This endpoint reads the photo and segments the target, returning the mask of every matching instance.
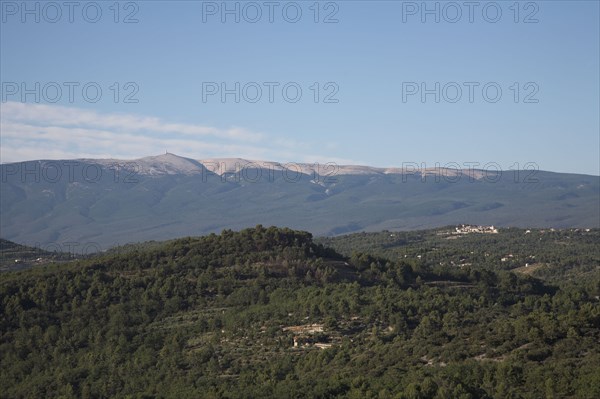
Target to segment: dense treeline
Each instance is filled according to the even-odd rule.
[[[313,241],[310,233],[258,226],[253,229],[171,241],[150,248],[0,275],[1,336],[0,345],[0,395],[7,398],[36,397],[91,398],[119,397],[162,398],[348,397],[353,398],[600,398],[600,322],[599,279],[555,287],[528,276],[469,265],[458,267],[449,264],[433,266],[407,258],[396,259],[360,251],[346,257]],[[314,334],[294,335],[292,326],[320,326]],[[585,258],[589,253],[568,255]]]

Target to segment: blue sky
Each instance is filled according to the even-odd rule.
[[[26,2],[33,13],[23,15],[22,2],[1,1],[0,61],[2,88],[1,162],[46,158],[110,157],[135,158],[168,151],[193,158],[240,157],[280,161],[357,163],[378,166],[400,166],[403,162],[438,163],[496,162],[505,170],[533,162],[544,170],[600,175],[599,1],[576,1],[501,2],[473,2],[472,22],[465,2],[426,2],[433,14],[424,13],[424,2],[382,1],[322,1],[272,2],[273,23],[266,2],[227,1],[227,7],[240,13],[224,14],[224,2],[180,1],[119,2],[119,15],[115,15],[114,1],[77,2],[69,22],[69,9],[57,1],[58,9],[43,2]],[[239,103],[231,93],[221,98],[222,85],[233,91],[239,81]],[[269,101],[269,87],[273,88],[273,102]],[[258,9],[263,15],[252,23]],[[22,88],[34,90],[23,97]],[[298,87],[303,93],[293,101]],[[432,91],[422,98],[422,88]],[[103,95],[94,97],[97,86]],[[81,90],[87,83],[88,97]],[[102,13],[93,24],[98,8]],[[74,97],[69,101],[69,84]]]

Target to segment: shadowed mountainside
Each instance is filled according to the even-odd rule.
[[[405,230],[429,228],[461,223],[529,227],[600,227],[600,178],[596,176],[525,171],[504,171],[501,176],[475,171],[447,169],[421,171],[350,166],[287,164],[230,159],[198,161],[169,154],[130,161],[109,160],[36,161],[0,165],[2,176],[0,209],[2,237],[20,243],[43,246],[52,243],[77,242],[81,247],[95,243],[103,249],[120,244],[218,232],[225,228],[243,228],[259,224],[288,226],[309,231],[317,235],[336,235],[360,231]]]

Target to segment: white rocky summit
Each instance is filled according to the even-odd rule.
[[[447,178],[462,176],[480,179],[484,177],[484,171],[475,169],[426,168],[421,170],[411,166],[382,168],[362,165],[339,165],[335,163],[298,163],[294,162],[284,163],[262,160],[253,160],[241,158],[208,158],[195,160],[166,152],[160,155],[128,160],[108,159],[79,159],[83,161],[107,166],[116,165],[127,165],[135,168],[137,174],[154,176],[159,175],[173,175],[177,174],[188,175],[201,174],[204,168],[211,172],[221,175],[225,173],[235,173],[245,168],[259,168],[267,170],[280,171],[286,169],[293,173],[300,172],[307,175],[333,176],[338,175],[370,175],[403,174],[429,176],[442,175]]]

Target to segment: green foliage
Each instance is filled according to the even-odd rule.
[[[600,276],[600,229],[525,229],[513,228],[499,229],[497,234],[472,233],[468,234],[454,234],[455,226],[438,229],[402,232],[359,233],[336,237],[321,237],[316,241],[347,256],[367,254],[393,260],[400,259],[409,264],[416,270],[432,270],[439,274],[461,267],[468,267],[474,269],[474,273],[481,273],[485,270],[509,270],[534,276],[546,281],[557,284],[573,281],[579,284],[588,281],[597,281],[594,277]]]
[[[264,397],[311,398],[507,398],[562,397],[595,398],[600,397],[600,302],[594,293],[600,282],[592,273],[584,282],[577,280],[554,288],[535,278],[485,266],[439,267],[410,258],[388,256],[375,245],[370,253],[356,236],[351,236],[355,253],[344,256],[313,241],[310,233],[261,226],[236,232],[228,230],[200,238],[186,238],[70,263],[0,274],[0,375],[1,397],[128,398],[249,398]],[[596,255],[575,235],[570,247],[561,247],[566,258],[581,263]],[[463,245],[442,251],[456,250],[456,257],[472,251],[466,239]],[[505,245],[501,235],[486,251]]]

